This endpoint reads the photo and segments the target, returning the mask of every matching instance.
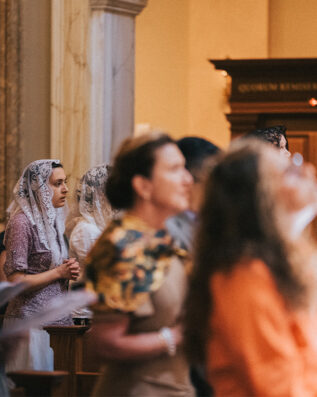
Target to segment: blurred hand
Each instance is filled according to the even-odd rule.
[[[177,324],[177,325],[171,328],[170,328],[173,335],[176,346],[178,346],[182,344],[183,342],[183,326],[181,324]]]

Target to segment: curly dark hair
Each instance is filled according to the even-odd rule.
[[[245,135],[245,137],[249,138],[253,137],[261,139],[264,141],[268,142],[278,147],[280,147],[280,142],[283,135],[286,141],[286,149],[289,150],[288,142],[286,134],[286,127],[282,125],[275,125],[277,126],[273,126],[262,128],[257,129],[252,131]]]
[[[135,175],[141,175],[147,178],[151,177],[152,170],[155,163],[155,154],[158,149],[168,144],[176,144],[172,138],[166,134],[158,132],[144,135],[139,137],[126,139],[122,144],[114,160],[114,163],[106,183],[106,195],[112,207],[119,210],[132,208],[135,198],[135,193],[132,186],[132,180]]]
[[[204,363],[207,337],[210,335],[209,320],[213,307],[213,298],[210,293],[210,280],[212,275],[217,272],[230,272],[242,259],[260,258],[269,268],[280,292],[289,303],[297,304],[306,289],[298,279],[288,259],[286,246],[276,226],[274,217],[275,203],[269,192],[265,190],[266,182],[265,167],[262,162],[261,153],[268,149],[263,142],[252,140],[241,140],[226,154],[220,154],[217,163],[211,171],[206,184],[205,199],[200,215],[200,227],[196,236],[193,272],[186,304],[185,325],[185,345],[190,361]]]

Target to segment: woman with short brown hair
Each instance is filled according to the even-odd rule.
[[[165,134],[158,133],[126,140],[118,151],[106,185],[106,194],[112,207],[125,211],[122,217],[110,223],[88,256],[87,276],[93,289],[98,293],[99,301],[94,308],[95,315],[91,335],[95,350],[105,365],[104,373],[95,391],[94,396],[193,396],[193,390],[190,383],[188,366],[182,350],[182,335],[180,323],[187,280],[185,254],[176,249],[164,226],[165,220],[170,216],[187,209],[192,178],[184,166],[185,160],[173,140]]]

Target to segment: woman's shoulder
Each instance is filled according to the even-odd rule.
[[[17,230],[20,232],[30,232],[31,234],[32,226],[29,220],[25,214],[21,211],[13,216],[14,217],[11,217],[6,228],[6,234],[12,230]]]
[[[86,259],[86,263],[91,265],[95,267],[99,265],[100,261],[105,265],[111,264],[118,256],[118,248],[115,243],[121,239],[119,237],[123,232],[119,221],[112,220],[109,224],[104,231],[100,236],[95,244],[89,253]]]
[[[236,264],[232,270],[228,272],[218,272],[213,275],[211,281],[211,288],[217,293],[221,294],[221,291],[230,291],[230,294],[236,294],[240,296],[247,294],[250,295],[260,290],[263,292],[264,290],[275,291],[276,287],[273,277],[267,265],[262,260],[253,258],[255,259],[244,260]]]
[[[97,251],[105,250],[109,251],[109,246],[117,255],[117,260],[119,257],[125,261],[133,261],[138,258],[137,262],[144,262],[144,258],[147,257],[151,261],[170,258],[178,255],[183,260],[183,251],[187,252],[174,246],[173,239],[165,229],[157,230],[151,229],[145,226],[141,222],[130,217],[125,217],[121,219],[112,220],[100,237],[94,248]]]
[[[70,236],[70,241],[74,239],[76,240],[88,237],[92,237],[96,239],[101,233],[100,229],[95,225],[89,222],[84,219],[78,221],[72,232]]]
[[[139,249],[144,248],[142,243],[144,239],[144,233],[136,227],[135,228],[129,224],[128,225],[121,217],[120,219],[115,219],[110,221],[98,240],[94,248],[98,251],[103,250],[108,251],[111,246],[118,254],[123,253],[125,249],[129,247],[129,252],[132,246],[138,246]]]
[[[9,247],[13,243],[17,241],[30,241],[35,237],[34,230],[31,223],[25,214],[21,211],[10,218],[5,231],[4,246]]]
[[[31,227],[30,221],[29,221],[27,217],[23,211],[20,211],[11,218],[10,219],[8,225],[25,225]]]
[[[99,310],[117,310],[125,312],[133,312],[148,299],[149,293],[158,290],[166,278],[171,262],[171,257],[175,256],[175,251],[169,243],[172,239],[163,232],[150,230],[129,220],[119,219],[111,222],[87,256],[87,277],[91,286],[102,298],[99,306]]]
[[[260,259],[256,258],[250,258],[252,259],[247,259],[240,262],[235,268],[233,272],[233,277],[237,277],[253,281],[259,280],[268,282],[274,279],[271,272],[265,262]]]
[[[283,299],[278,289],[272,274],[267,265],[262,261],[258,259],[251,259],[238,263],[231,272],[225,273],[221,272],[214,274],[211,280],[211,289],[216,301],[222,302],[221,305],[227,302],[229,307],[233,301],[235,305],[248,306],[260,306],[266,307],[271,304],[272,301],[277,302],[284,306]]]
[[[242,260],[235,264],[232,270],[228,272],[219,272],[215,273],[214,278],[220,278],[229,282],[233,283],[237,281],[241,281],[243,280],[253,282],[257,280],[266,281],[272,280],[272,276],[270,271],[267,265],[260,259],[255,258],[246,259]]]

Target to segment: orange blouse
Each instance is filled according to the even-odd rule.
[[[223,397],[228,396],[242,397],[253,396],[294,396],[298,397],[317,396],[317,317],[303,311],[294,312],[288,308],[282,296],[277,289],[268,267],[258,259],[239,265],[229,274],[217,273],[211,279],[211,289],[213,297],[213,311],[210,319],[212,331],[207,348],[207,377],[215,391],[215,395]]]

